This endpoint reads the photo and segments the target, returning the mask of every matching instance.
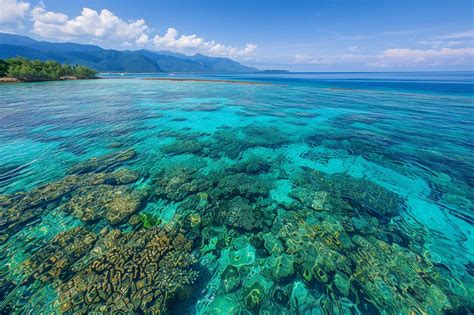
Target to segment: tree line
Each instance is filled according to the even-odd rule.
[[[17,57],[4,60],[0,59],[0,77],[7,77],[25,81],[59,80],[74,77],[78,79],[86,79],[95,78],[98,72],[84,66],[63,64],[53,61],[28,60],[28,59],[21,57]]]

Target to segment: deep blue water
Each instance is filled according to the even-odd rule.
[[[154,75],[158,77],[234,80],[258,83],[244,84],[142,80],[153,75],[105,75],[99,80],[10,84],[0,85],[0,308],[4,312],[89,312],[169,310],[173,313],[226,314],[333,313],[470,313],[474,307],[474,211],[474,72],[427,72],[423,73],[323,73],[208,75]],[[164,250],[171,258],[146,247],[153,235],[171,239],[186,238],[189,245],[171,245]],[[132,173],[116,179],[116,171]],[[172,265],[179,255],[186,263]],[[107,266],[105,274],[98,266]]]

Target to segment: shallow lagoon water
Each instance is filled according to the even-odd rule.
[[[244,80],[271,84],[242,85],[225,83],[147,81],[138,76],[107,80],[0,85],[0,310],[11,313],[139,312],[158,311],[180,314],[287,314],[468,313],[474,310],[473,215],[474,187],[474,76],[470,73],[324,74],[204,76],[208,78]]]

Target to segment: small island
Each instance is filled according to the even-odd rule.
[[[0,83],[5,82],[32,82],[47,81],[66,80],[89,79],[97,78],[98,72],[84,66],[76,65],[61,64],[55,61],[49,61],[31,60],[21,57],[17,57],[4,60],[0,59]]]

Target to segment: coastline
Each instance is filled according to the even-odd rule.
[[[62,81],[70,81],[81,80],[89,80],[102,79],[98,77],[92,78],[87,78],[67,77],[62,77],[58,79],[47,79],[27,80],[21,80],[16,78],[6,77],[0,77],[0,84],[5,83],[5,84],[10,83],[26,83],[41,82]]]
[[[131,80],[138,80],[161,81],[188,82],[216,83],[234,84],[245,85],[272,85],[272,83],[262,82],[248,81],[226,80],[199,79],[189,78],[133,78],[126,78],[116,77],[106,78],[102,77],[90,78],[82,78],[80,79],[75,77],[63,78],[56,80],[21,80],[16,78],[2,77],[0,79],[0,84],[17,83],[22,83],[45,82],[60,81],[64,81],[87,80],[94,80],[98,79],[107,80],[118,80],[122,79]]]

